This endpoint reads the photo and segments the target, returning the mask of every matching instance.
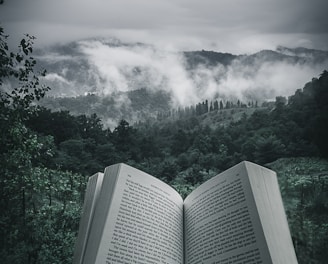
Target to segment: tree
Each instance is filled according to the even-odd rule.
[[[220,102],[220,110],[224,109],[223,103],[221,99]]]
[[[214,109],[212,101],[210,103],[210,107],[209,111],[212,112]]]
[[[277,172],[278,179],[285,208],[297,256],[300,264],[305,263],[326,263],[328,255],[327,249],[328,237],[328,227],[327,223],[328,211],[328,187],[327,183],[328,177],[328,163],[326,159],[310,158],[291,158],[287,159],[280,159],[267,165]]]
[[[28,127],[37,132],[41,134],[47,135],[51,134],[54,138],[56,145],[58,145],[62,142],[73,138],[77,138],[81,136],[83,131],[83,136],[85,133],[81,127],[86,124],[82,122],[79,118],[73,116],[67,111],[51,112],[51,110],[44,108],[40,108],[37,112],[33,112],[25,123],[26,123]]]
[[[81,197],[73,185],[78,182],[72,174],[61,174],[56,171],[51,172],[47,169],[38,167],[43,165],[39,161],[53,154],[51,149],[53,145],[52,137],[39,135],[25,125],[31,116],[39,109],[33,106],[33,102],[42,98],[50,88],[40,84],[40,77],[45,75],[45,71],[37,73],[35,69],[36,61],[31,55],[34,37],[28,35],[20,41],[17,52],[10,51],[7,42],[7,37],[0,26],[0,161],[0,250],[2,263],[60,263],[69,262],[76,233],[79,214]]]
[[[286,97],[281,96],[277,96],[275,101],[275,105],[277,109],[280,109],[286,105],[287,101]]]
[[[320,76],[319,79],[313,81],[314,94],[314,98],[316,103],[317,109],[317,113],[314,113],[312,117],[313,119],[313,124],[314,128],[311,136],[316,144],[320,150],[323,156],[328,157],[328,141],[327,137],[328,131],[328,104],[327,106],[328,98],[328,72],[324,71]]]
[[[185,133],[185,131],[181,129],[180,129],[173,135],[171,151],[172,149],[172,154],[177,155],[186,151],[190,145],[190,142],[189,135]]]
[[[103,130],[103,126],[101,122],[101,119],[95,114],[93,114],[89,117],[82,115],[77,117],[78,124],[79,130],[79,134],[85,139],[89,138],[93,138],[96,142],[100,142],[103,143],[106,141],[106,137],[104,132]]]
[[[4,34],[3,28],[0,26],[0,83],[1,87],[0,92],[0,104],[1,110],[7,110],[3,113],[8,114],[8,110],[14,114],[19,118],[25,118],[31,109],[31,105],[34,100],[40,100],[50,88],[40,84],[39,76],[45,76],[46,72],[45,70],[35,73],[36,60],[30,55],[33,50],[33,42],[35,38],[26,34],[26,38],[22,39],[18,48],[18,52],[15,53],[9,50],[7,42],[8,36]]]
[[[218,110],[219,108],[219,104],[217,100],[215,100],[214,105],[214,110]]]
[[[254,154],[255,158],[255,161],[260,164],[264,164],[268,162],[271,162],[275,160],[280,157],[284,153],[285,147],[281,141],[281,140],[276,137],[276,135],[268,135],[270,136],[264,135],[260,135],[255,138],[256,149]]]
[[[160,178],[166,182],[171,182],[175,177],[176,176],[179,169],[177,164],[174,162],[170,160],[165,160],[165,161],[161,163],[161,168],[160,172],[159,177]]]

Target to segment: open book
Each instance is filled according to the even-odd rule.
[[[144,172],[124,164],[118,164],[107,167],[104,174],[98,173],[90,177],[87,187],[80,227],[74,254],[74,263],[105,263],[110,264],[115,263],[142,264],[146,263],[163,264],[190,264],[203,263],[222,264],[261,263],[266,264],[271,263],[292,264],[297,262],[275,172],[250,162],[244,161],[207,181],[194,190],[184,201],[176,191],[164,182]]]

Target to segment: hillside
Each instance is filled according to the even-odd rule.
[[[273,100],[278,96],[289,96],[302,87],[304,83],[321,72],[328,67],[328,52],[308,49],[279,47],[275,50],[265,50],[250,54],[238,55],[214,51],[191,51],[187,52],[160,50],[155,47],[140,43],[124,43],[116,39],[87,39],[63,45],[56,45],[37,50],[35,56],[38,62],[39,67],[47,69],[47,74],[41,81],[53,88],[47,94],[47,98],[41,102],[42,106],[48,107],[54,111],[67,110],[76,115],[83,114],[89,115],[95,113],[109,126],[113,127],[118,124],[119,120],[124,119],[131,123],[145,120],[149,117],[155,117],[162,112],[187,108],[207,100],[212,103],[216,100],[225,102],[230,101],[235,103],[239,100],[246,103],[256,101],[260,105],[264,102]]]
[[[140,89],[128,92],[118,92],[109,96],[101,96],[94,94],[89,94],[84,96],[70,97],[45,97],[39,104],[40,106],[45,107],[54,111],[68,111],[74,115],[90,115],[95,114],[100,118],[106,127],[115,127],[121,119],[124,119],[131,123],[134,123],[140,121],[144,121],[150,118],[155,118],[158,112],[166,112],[170,110],[170,96],[163,91],[152,92],[145,89]]]

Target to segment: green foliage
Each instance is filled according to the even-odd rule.
[[[53,154],[49,147],[53,147],[51,137],[41,137],[32,132],[21,123],[16,121],[5,130],[1,130],[7,137],[2,142],[2,152],[0,156],[0,206],[1,210],[0,217],[1,226],[0,231],[0,250],[2,257],[2,263],[69,263],[72,255],[72,249],[76,235],[81,206],[81,193],[84,188],[85,180],[81,181],[81,176],[35,167],[41,164],[39,159],[48,160]]]
[[[328,245],[328,164],[327,160],[312,158],[292,158],[288,159],[281,159],[267,165],[277,172],[279,182],[287,216],[299,263],[325,263],[328,257],[327,249]]]
[[[192,185],[187,183],[182,183],[184,184],[172,184],[172,187],[180,194],[183,199],[187,197],[187,195],[193,191],[196,187]]]
[[[81,205],[81,194],[85,186],[85,180],[79,175],[46,169],[42,166],[51,163],[55,147],[52,136],[48,134],[39,135],[30,129],[26,124],[31,116],[36,114],[37,110],[32,103],[36,100],[41,99],[49,88],[40,84],[39,75],[43,76],[46,72],[36,73],[35,69],[36,61],[30,55],[34,38],[28,35],[20,43],[18,53],[10,52],[7,43],[7,38],[0,26],[0,150],[0,243],[1,263],[71,263],[72,251],[79,221]]]
[[[44,108],[39,108],[37,112],[35,112],[29,116],[29,119],[25,122],[31,129],[42,134],[49,135],[49,134],[53,136],[56,144],[58,144],[66,140],[74,138],[79,132],[78,124],[78,120],[67,111],[62,111],[53,113],[49,110]]]
[[[44,71],[40,72],[36,75],[35,70],[36,60],[29,55],[33,50],[33,42],[35,38],[26,34],[26,38],[21,40],[18,51],[16,53],[9,51],[9,48],[7,44],[7,37],[4,33],[3,29],[0,26],[0,82],[1,88],[5,83],[7,87],[4,89],[0,89],[0,107],[3,109],[10,107],[11,110],[16,110],[16,114],[22,115],[31,107],[31,103],[35,100],[40,100],[50,88],[40,84],[39,75],[43,76],[47,73]],[[9,80],[15,84],[10,85],[8,81]]]
[[[319,78],[313,78],[311,82],[307,83],[302,90],[298,90],[294,95],[289,98],[289,107],[292,111],[289,113],[289,117],[295,120],[296,123],[303,128],[304,136],[312,141],[320,151],[321,155],[328,157],[328,139],[326,135],[328,134],[328,103],[327,105],[328,97],[328,72],[325,70],[320,76]]]
[[[84,190],[86,181],[82,181],[80,175],[39,168],[36,167],[24,172],[24,174],[17,174],[4,183],[6,187],[1,196],[6,203],[1,205],[3,209],[7,209],[5,214],[1,215],[1,245],[2,263],[72,263],[73,247],[77,233],[81,208],[81,194]]]

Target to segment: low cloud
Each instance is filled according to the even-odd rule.
[[[141,45],[129,45],[111,46],[100,41],[93,41],[89,42],[81,42],[81,50],[87,57],[95,72],[101,78],[103,89],[97,91],[106,94],[120,91],[124,92],[141,88],[147,88],[153,90],[165,90],[171,94],[175,106],[185,106],[197,103],[202,100],[219,98],[223,99],[258,100],[266,100],[273,99],[277,96],[288,96],[294,93],[296,89],[302,88],[306,82],[317,76],[328,66],[328,62],[321,64],[292,63],[284,60],[272,62],[260,57],[250,64],[245,63],[242,59],[237,59],[229,66],[218,65],[214,67],[212,66],[200,65],[189,72],[186,68],[186,62],[183,54],[179,52],[160,50],[153,46]]]
[[[254,100],[262,101],[269,100],[274,100],[276,96],[283,96],[287,97],[293,94],[298,89],[303,88],[305,83],[309,82],[312,78],[318,76],[328,65],[312,65],[292,64],[284,61],[274,62],[266,62],[253,66],[246,66],[237,61],[230,66],[229,66],[218,86],[221,97],[224,97],[228,99],[237,98],[243,101]]]
[[[47,74],[44,78],[44,80],[48,81],[49,82],[55,82],[62,83],[64,85],[68,85],[70,84],[68,80],[67,80],[63,77],[56,73],[49,73],[51,74]]]
[[[160,51],[152,46],[142,45],[125,46],[113,47],[105,44],[99,41],[92,41],[90,42],[81,42],[81,50],[87,57],[90,63],[103,81],[103,90],[97,90],[105,95],[120,91],[123,92],[143,88],[147,88],[154,91],[161,90],[165,90],[172,94],[174,103],[182,105],[194,103],[198,98],[194,88],[194,83],[185,68],[184,63],[184,59],[181,53],[169,51]]]
[[[161,49],[152,45],[138,44],[125,44],[115,39],[85,40],[77,43],[75,55],[71,57],[61,54],[57,56],[53,53],[45,56],[44,61],[51,67],[56,64],[58,68],[53,68],[45,78],[53,89],[50,93],[61,96],[72,96],[83,95],[89,92],[105,96],[115,93],[118,110],[124,103],[127,108],[130,102],[126,97],[122,97],[125,92],[145,88],[152,91],[163,90],[171,94],[173,107],[188,106],[193,105],[205,100],[240,100],[246,102],[252,100],[262,101],[272,100],[277,96],[290,96],[298,89],[303,88],[304,84],[320,74],[323,70],[328,68],[328,61],[313,63],[310,59],[306,62],[291,61],[286,58],[273,60],[268,59],[265,54],[259,53],[250,61],[247,60],[253,56],[239,56],[231,64],[225,65],[220,64],[216,65],[199,64],[190,68],[183,53],[177,51]]]

